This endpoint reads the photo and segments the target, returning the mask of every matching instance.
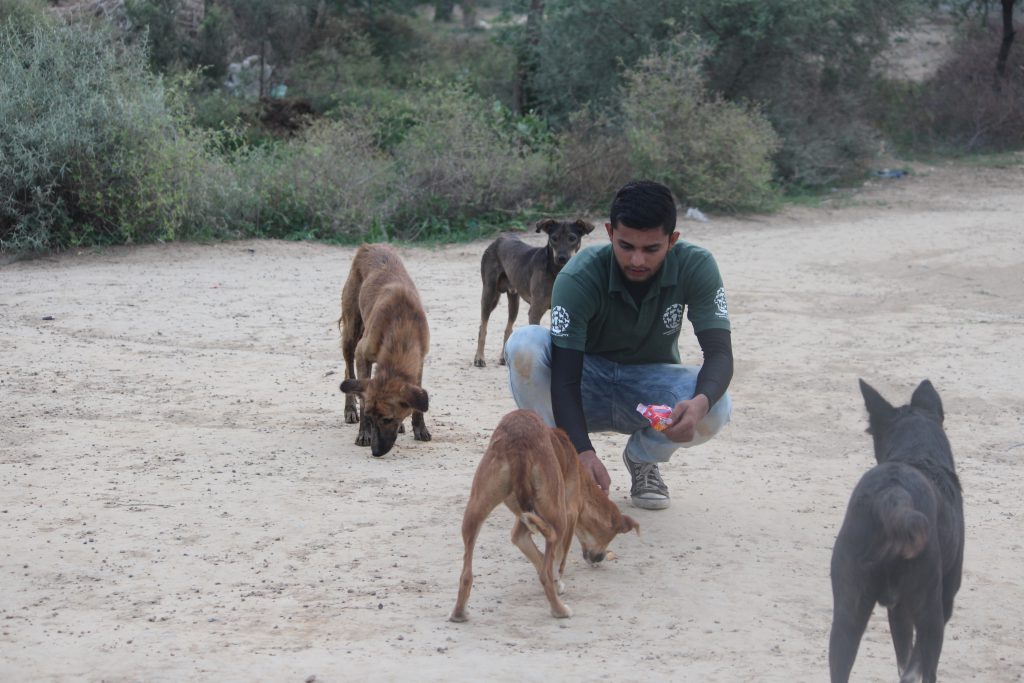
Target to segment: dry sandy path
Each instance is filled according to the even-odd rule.
[[[645,535],[616,540],[617,559],[593,571],[574,550],[566,576],[572,620],[552,620],[531,567],[507,540],[512,516],[496,510],[480,539],[468,624],[447,623],[461,561],[460,519],[473,472],[494,424],[513,406],[497,356],[503,306],[494,314],[485,369],[471,367],[477,330],[481,242],[437,249],[401,249],[426,303],[433,339],[424,382],[431,395],[431,443],[414,442],[408,434],[381,460],[354,445],[355,427],[341,422],[338,298],[353,249],[313,244],[267,242],[153,246],[64,255],[0,266],[0,681],[298,681],[410,680],[821,681],[827,677],[827,640],[831,614],[828,557],[851,488],[873,461],[856,379],[862,376],[899,404],[927,376],[942,394],[967,502],[966,572],[939,669],[943,680],[1016,681],[1024,671],[1024,569],[1021,458],[1024,454],[1024,169],[919,168],[916,177],[877,183],[818,209],[793,208],[769,217],[682,223],[684,238],[712,249],[722,268],[730,298],[737,361],[734,420],[714,442],[676,457],[664,470],[674,506],[658,513],[632,510],[619,458],[624,438],[600,434],[595,444],[613,474],[612,498],[640,520]],[[896,680],[884,612],[876,610],[854,671],[858,680]],[[694,341],[685,339],[683,358],[700,358]]]

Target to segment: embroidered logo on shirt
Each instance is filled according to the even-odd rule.
[[[678,332],[681,326],[683,311],[683,307],[680,303],[675,303],[666,308],[663,314],[663,320],[666,330],[663,334],[668,335]]]
[[[720,287],[717,292],[715,298],[715,302],[717,309],[716,316],[724,319],[728,319],[728,311],[726,297],[724,287]]]
[[[551,333],[556,336],[565,336],[570,323],[570,316],[568,311],[562,306],[555,306],[551,311]]]

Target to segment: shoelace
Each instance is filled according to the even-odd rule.
[[[644,463],[639,465],[636,477],[637,484],[636,488],[641,491],[646,490],[653,490],[662,493],[667,492],[667,487],[661,478],[656,464],[652,463]]]

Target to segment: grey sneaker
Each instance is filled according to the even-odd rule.
[[[637,463],[630,460],[624,451],[623,460],[632,478],[631,492],[632,504],[638,508],[656,510],[668,508],[670,503],[668,489],[661,477],[657,463]]]

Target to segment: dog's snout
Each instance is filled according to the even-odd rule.
[[[395,443],[397,434],[390,434],[384,433],[375,425],[371,425],[371,454],[375,457],[380,457],[388,453]]]
[[[592,565],[596,565],[602,562],[605,558],[606,553],[602,551],[591,551],[584,548],[583,553],[585,561]]]
[[[569,261],[569,257],[565,255],[559,254],[555,260],[557,265],[563,266]]]

